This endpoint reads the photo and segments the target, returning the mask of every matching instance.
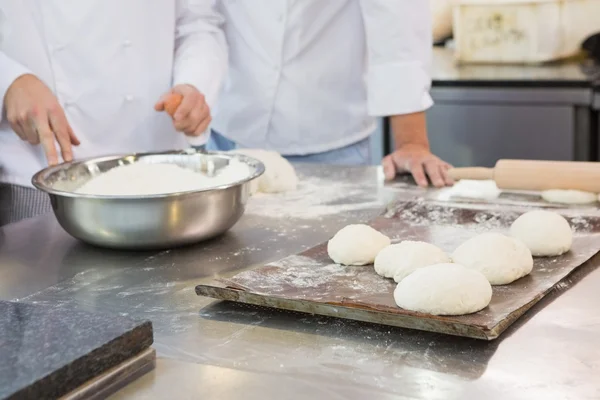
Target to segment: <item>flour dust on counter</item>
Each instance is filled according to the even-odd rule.
[[[383,211],[384,203],[378,196],[379,187],[375,181],[373,185],[367,185],[352,181],[347,178],[347,173],[339,172],[325,178],[309,177],[299,174],[299,180],[297,190],[272,194],[258,193],[251,198],[246,209],[246,214],[268,217],[284,218],[317,221],[329,216],[338,215],[353,212],[360,212],[367,213],[371,210],[378,209]]]
[[[274,263],[266,264],[263,270],[252,269],[235,275],[235,280],[242,288],[244,282],[251,283],[253,289],[260,293],[289,293],[291,289],[295,298],[313,298],[313,290],[318,287],[322,292],[321,297],[326,298],[330,296],[336,296],[336,287],[330,283],[332,276],[349,282],[349,287],[354,291],[366,293],[380,293],[389,291],[390,282],[372,273],[371,268],[349,267],[332,263],[324,265],[319,261],[309,257],[300,255],[293,255]]]

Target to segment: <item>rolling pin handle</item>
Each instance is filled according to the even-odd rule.
[[[490,168],[470,167],[468,168],[451,168],[448,172],[449,177],[455,181],[464,180],[494,180],[494,169]]]

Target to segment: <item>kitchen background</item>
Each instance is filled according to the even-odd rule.
[[[433,17],[433,37],[432,94],[435,104],[427,113],[431,145],[434,152],[455,166],[493,166],[499,158],[599,161],[600,151],[600,0],[430,0]],[[393,139],[386,120],[381,120],[379,129],[372,139],[373,163],[377,164],[393,147]]]

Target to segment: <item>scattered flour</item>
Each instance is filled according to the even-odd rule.
[[[362,184],[358,182],[349,182],[343,179],[337,180],[333,177],[329,178],[301,177],[296,190],[283,193],[271,194],[258,193],[249,200],[246,212],[248,214],[270,217],[316,220],[329,215],[340,214],[355,211],[366,211],[374,209],[383,209],[384,205],[383,201],[378,198],[377,187]]]
[[[276,295],[285,293],[287,297],[301,298],[309,297],[313,300],[319,298],[333,300],[343,295],[339,291],[339,287],[345,287],[347,297],[359,297],[367,293],[383,293],[390,292],[390,283],[373,273],[371,269],[326,263],[302,255],[294,255],[273,263],[269,264],[262,268],[249,270],[236,275],[231,281],[259,293]],[[276,268],[280,270],[278,273],[266,272],[265,269]]]
[[[164,164],[136,163],[124,166],[119,166],[93,178],[77,189],[75,193],[94,195],[130,196],[137,196],[176,193],[207,189],[229,184],[241,180],[250,175],[250,167],[238,160],[231,159],[228,165],[212,176],[181,167],[175,164]]]

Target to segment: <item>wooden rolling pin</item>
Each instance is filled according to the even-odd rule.
[[[541,191],[555,189],[565,189],[577,190],[595,193],[600,193],[600,162],[576,162],[554,161],[514,160],[498,160],[494,168],[453,168],[448,171],[450,177],[457,181],[462,179],[477,180],[494,180],[499,189]]]

